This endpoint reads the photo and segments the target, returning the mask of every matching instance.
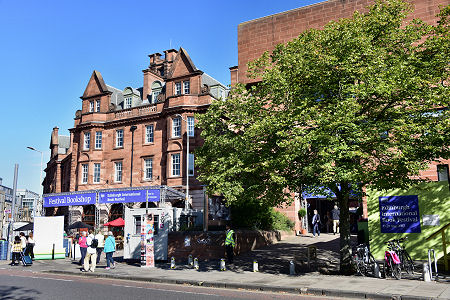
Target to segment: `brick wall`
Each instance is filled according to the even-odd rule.
[[[374,1],[366,0],[332,0],[320,3],[287,11],[239,24],[238,29],[238,75],[231,73],[232,84],[238,82],[247,83],[255,81],[246,77],[247,67],[247,63],[261,56],[264,51],[270,51],[274,49],[275,45],[288,42],[307,29],[312,28],[321,28],[332,20],[351,17],[352,13],[357,10],[363,12]],[[436,15],[439,11],[439,5],[446,5],[450,4],[450,0],[412,0],[415,10],[410,18],[420,18],[426,22],[433,23],[437,21]]]
[[[202,260],[225,258],[225,248],[224,244],[225,238],[225,232],[169,232],[168,249],[168,258],[173,257],[177,259],[187,260],[189,254]],[[275,243],[292,234],[291,232],[265,231],[236,231],[236,242],[235,255],[241,254]],[[186,239],[189,241],[188,245],[185,243]]]

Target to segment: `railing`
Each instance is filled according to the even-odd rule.
[[[155,105],[148,105],[146,106],[140,107],[136,107],[122,110],[115,112],[114,117],[117,118],[126,118],[134,116],[146,115],[147,114],[156,113],[157,111],[157,106]]]
[[[448,258],[447,254],[446,241],[446,236],[445,231],[449,226],[450,228],[450,223],[447,224],[435,232],[427,238],[425,239],[428,241],[435,237],[440,233],[441,233],[443,248],[444,255],[444,259],[445,271],[448,271],[449,269]]]

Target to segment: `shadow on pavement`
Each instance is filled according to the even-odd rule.
[[[36,290],[32,289],[29,289],[17,286],[0,286],[0,299],[5,300],[19,299],[24,300],[29,300],[38,299],[33,296],[29,296],[31,295],[35,295],[40,294],[40,292]]]

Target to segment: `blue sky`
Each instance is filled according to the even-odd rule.
[[[181,46],[186,49],[197,67],[225,84],[229,84],[230,77],[228,68],[237,64],[237,27],[239,23],[318,2],[311,0],[292,1],[288,0],[278,1],[259,0],[255,1],[142,1],[88,1],[84,0],[70,1],[32,1],[0,0],[0,81],[2,112],[0,119],[0,176],[6,186],[13,187],[14,164],[19,164],[18,188],[40,192],[39,178],[40,154],[25,148],[31,146],[44,152],[44,167],[49,158],[50,133],[53,127],[58,126],[60,134],[68,135],[68,129],[72,127],[75,111],[81,108],[81,96],[94,69],[100,71],[106,83],[121,89],[127,86],[141,87],[143,83],[142,70],[149,65],[148,54],[165,51],[171,47],[177,49]]]

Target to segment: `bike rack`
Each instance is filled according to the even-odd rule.
[[[434,249],[429,249],[428,252],[428,264],[430,276],[432,280],[437,280],[438,276],[437,262],[436,255]],[[433,278],[433,264],[431,259],[433,256],[434,262],[435,275]]]

